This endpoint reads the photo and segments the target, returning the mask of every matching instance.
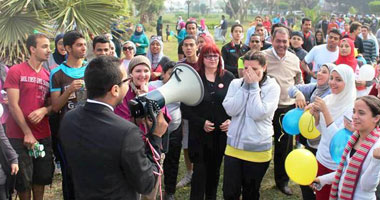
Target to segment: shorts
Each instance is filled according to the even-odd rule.
[[[189,131],[189,121],[185,119],[183,121],[182,131],[183,130],[182,146],[182,149],[188,149],[188,145]]]
[[[51,137],[38,140],[39,143],[44,145],[45,157],[41,158],[42,157],[36,158],[29,156],[28,150],[23,143],[23,139],[9,138],[10,143],[18,155],[19,172],[16,177],[16,181],[15,188],[17,192],[21,193],[31,189],[33,185],[50,185],[52,182],[54,170],[52,145]]]

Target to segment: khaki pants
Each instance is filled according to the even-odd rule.
[[[147,195],[141,195],[141,200],[156,200],[156,197],[159,190],[159,179],[157,179],[155,186],[151,192]],[[163,163],[165,158],[165,154],[163,152],[161,155],[160,164],[163,169]],[[159,178],[161,178],[160,176]]]

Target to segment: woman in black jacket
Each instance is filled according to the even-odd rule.
[[[182,106],[184,118],[189,119],[189,154],[190,160],[194,163],[193,168],[193,175],[191,185],[191,190],[190,199],[196,200],[207,199],[216,199],[216,195],[219,179],[221,163],[223,159],[224,152],[226,145],[226,134],[230,122],[230,118],[224,109],[222,103],[226,95],[230,82],[235,78],[231,73],[223,69],[221,54],[218,48],[215,44],[208,44],[202,48],[198,61],[199,71],[204,87],[204,96],[203,100],[199,105],[192,107]]]

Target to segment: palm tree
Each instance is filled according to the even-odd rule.
[[[27,53],[25,42],[28,35],[38,31],[53,36],[58,32],[64,32],[75,29],[87,36],[89,31],[97,35],[109,29],[111,24],[117,20],[119,16],[123,16],[128,15],[128,5],[127,0],[0,0],[0,60],[8,65],[12,65],[26,59]]]

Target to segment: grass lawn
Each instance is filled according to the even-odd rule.
[[[291,196],[287,196],[283,194],[278,190],[276,189],[273,174],[273,162],[271,162],[270,166],[263,180],[261,187],[261,198],[259,199],[266,200],[301,200],[302,198],[301,192],[298,185],[290,181],[290,186],[295,194]],[[45,190],[46,192],[45,199],[50,200],[58,200],[63,199],[62,195],[61,182],[61,175],[55,175],[52,186],[47,186]],[[187,186],[177,190],[175,196],[176,200],[185,200],[189,199],[191,186]],[[222,185],[223,187],[223,165],[221,168],[221,173],[217,195],[217,199],[223,200]],[[178,181],[185,175],[186,171],[182,154],[180,160],[180,165],[179,174],[177,179]]]
[[[261,199],[266,200],[293,200],[302,199],[300,190],[298,185],[290,181],[290,186],[295,194],[292,196],[287,196],[283,194],[275,188],[275,184],[273,174],[273,162],[272,162],[265,176],[261,186]],[[46,188],[46,192],[45,199],[52,200],[58,200],[63,199],[62,195],[61,184],[61,179],[60,175],[56,175],[54,178],[53,184],[49,187]],[[177,61],[177,39],[175,38],[170,41],[164,43],[164,54],[174,61]],[[179,200],[184,200],[189,199],[190,191],[191,188],[188,186],[177,190],[175,197]],[[170,28],[174,31],[175,27],[176,17],[172,14],[167,14],[163,16],[164,20],[164,29],[167,23],[170,23]],[[206,21],[206,24],[218,24],[220,19],[220,15],[214,15],[210,17],[205,17]],[[223,165],[221,168],[221,173],[218,190],[218,199],[223,199],[222,184],[223,186]],[[183,177],[186,171],[182,154],[180,162],[180,166],[178,178],[178,181]],[[150,26],[146,34],[147,34],[148,38],[152,35],[157,33],[153,32],[155,28]],[[243,23],[245,34],[248,27],[248,22]],[[223,44],[219,41],[217,41],[217,45],[221,48]],[[229,31],[226,36],[228,42],[229,35]],[[164,37],[166,40],[166,34],[163,30]],[[209,30],[213,35],[213,30],[209,28]],[[231,25],[231,20],[229,20],[229,21]]]

